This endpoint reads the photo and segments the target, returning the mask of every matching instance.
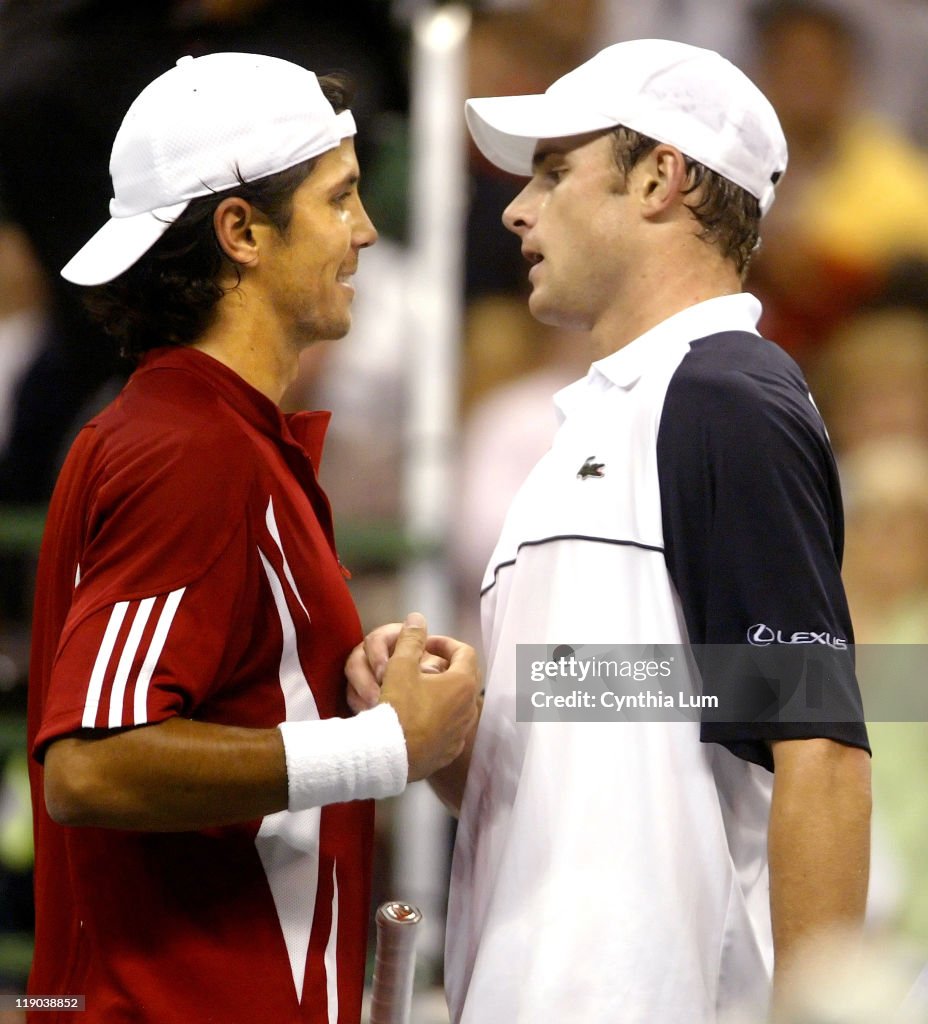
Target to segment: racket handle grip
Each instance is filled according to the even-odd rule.
[[[376,949],[370,1008],[370,1024],[409,1024],[411,1008],[416,956],[415,942],[417,933],[416,926],[422,921],[422,915],[418,908],[402,902],[386,902],[378,908],[375,919],[377,932]]]

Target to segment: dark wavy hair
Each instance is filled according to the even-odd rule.
[[[87,289],[83,299],[89,314],[117,342],[121,355],[136,362],[146,351],[163,346],[192,344],[212,323],[218,302],[229,289],[220,284],[220,278],[233,269],[237,286],[241,279],[240,268],[224,254],[213,229],[213,214],[220,203],[229,196],[241,197],[262,212],[282,235],[291,223],[293,194],[311,172],[319,158],[314,158],[272,175],[248,182],[240,178],[237,186],[192,200],[182,214],[135,264],[111,282]],[[349,107],[354,89],[346,75],[335,73],[318,78],[324,94],[337,113]]]
[[[700,238],[717,247],[725,258],[733,261],[740,276],[744,281],[752,257],[760,245],[760,202],[744,189],[698,162],[683,154],[687,173],[685,193],[694,199],[686,205],[700,225]],[[633,167],[660,143],[656,140],[620,125],[613,133],[614,159],[626,178]]]

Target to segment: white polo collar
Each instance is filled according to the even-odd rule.
[[[587,376],[562,389],[554,397],[555,404],[564,416],[568,413],[589,389],[602,390],[604,384],[627,388],[633,385],[648,368],[660,362],[664,355],[679,344],[722,332],[739,331],[759,334],[756,327],[762,312],[760,301],[750,293],[743,292],[713,298],[687,308],[663,321],[615,352],[592,363]]]

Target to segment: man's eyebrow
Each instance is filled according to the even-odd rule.
[[[551,146],[547,148],[543,148],[539,143],[532,160],[532,168],[533,172],[537,172],[540,168],[550,157],[563,156],[564,150],[558,146]]]
[[[353,188],[359,184],[360,176],[360,172],[350,172],[341,176],[329,186],[329,190],[334,193],[340,192],[346,189]]]

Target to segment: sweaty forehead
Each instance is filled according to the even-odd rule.
[[[345,180],[359,178],[359,167],[352,138],[346,138],[336,147],[323,153],[318,159],[309,177],[318,187],[325,188]]]

